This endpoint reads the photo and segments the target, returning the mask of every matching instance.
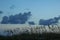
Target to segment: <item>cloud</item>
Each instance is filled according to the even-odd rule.
[[[10,9],[14,9],[15,7],[15,5],[11,5],[10,8]]]
[[[33,21],[31,21],[29,22],[28,23],[28,24],[32,25],[36,25],[35,24]]]
[[[2,21],[0,22],[3,24],[8,24],[9,22],[8,21],[8,17],[6,16],[4,16]]]
[[[3,11],[0,11],[0,14],[3,14]]]
[[[26,23],[29,18],[30,18],[31,14],[31,12],[28,12],[23,14],[21,13],[14,15],[10,15],[9,17],[5,16],[3,18],[1,24],[22,24]]]
[[[49,25],[58,23],[59,19],[60,21],[60,15],[59,17],[55,17],[50,19],[44,20],[45,19],[40,19],[39,24],[42,25]]]

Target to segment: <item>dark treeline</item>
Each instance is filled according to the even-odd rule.
[[[23,34],[19,35],[21,34],[17,35],[10,36],[4,37],[5,36],[0,36],[0,40],[60,40],[60,34],[50,33],[44,33],[42,34]]]

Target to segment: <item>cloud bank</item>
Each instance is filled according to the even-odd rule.
[[[40,19],[39,24],[40,25],[49,25],[58,23],[59,19],[60,21],[60,15],[59,17],[55,17],[50,19],[44,20],[45,19]]]
[[[31,15],[31,12],[26,12],[28,13],[22,13],[24,14],[20,13],[15,15],[10,15],[9,17],[5,16],[3,18],[1,22],[1,24],[23,24],[27,22]]]

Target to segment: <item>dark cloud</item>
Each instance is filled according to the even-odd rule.
[[[31,21],[29,22],[28,23],[28,24],[32,25],[36,25],[35,24],[33,21]]]
[[[39,24],[42,25],[49,25],[58,23],[58,20],[60,20],[60,15],[59,17],[55,17],[47,20],[41,19],[40,18]]]
[[[9,17],[5,16],[3,18],[1,23],[4,24],[9,24],[7,23],[12,24],[22,24],[26,23],[26,22],[29,18],[31,16],[31,12],[28,12],[23,14],[21,13],[14,15],[10,15]]]
[[[3,14],[3,11],[0,11],[0,14]]]
[[[1,20],[1,24],[8,24],[9,22],[8,21],[8,17],[6,16],[4,16],[2,22]]]

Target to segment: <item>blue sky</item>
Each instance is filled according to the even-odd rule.
[[[29,20],[32,20],[36,22],[40,21],[38,20],[41,19],[47,19],[55,17],[60,15],[60,0],[0,0],[0,10],[3,11],[3,14],[0,14],[0,19],[1,21],[2,17],[6,15],[6,16],[18,14],[18,13],[23,12],[21,13],[31,11],[32,15],[32,18]],[[12,7],[12,8],[11,9],[11,7]]]

